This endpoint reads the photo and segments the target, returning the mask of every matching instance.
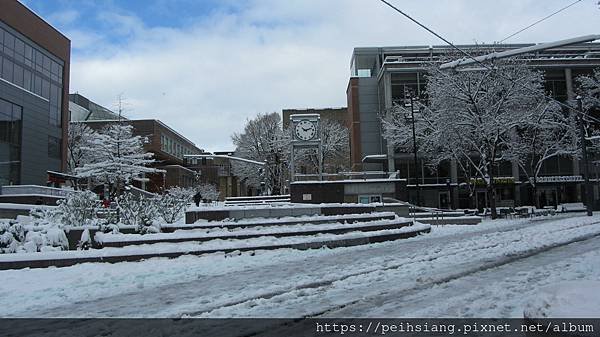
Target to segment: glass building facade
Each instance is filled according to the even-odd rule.
[[[21,145],[22,139],[21,135],[22,123],[22,108],[5,100],[0,99],[0,185],[11,185],[19,181],[20,176],[21,156]]]
[[[50,172],[62,172],[66,167],[66,158],[65,154],[68,111],[66,104],[68,95],[70,48],[70,40],[18,1],[0,1],[0,186],[13,184],[44,185],[51,183]]]

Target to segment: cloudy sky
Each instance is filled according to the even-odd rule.
[[[122,93],[127,102],[126,115],[130,118],[155,118],[163,121],[206,150],[232,150],[230,134],[242,130],[245,120],[263,112],[280,112],[285,108],[338,107],[346,105],[345,91],[349,76],[349,63],[353,47],[404,45],[433,45],[441,42],[377,0],[48,0],[22,0],[25,4],[61,31],[72,41],[71,92],[77,92],[109,108],[114,108],[117,96]],[[493,43],[569,4],[575,0],[500,0],[492,1],[470,0],[388,0],[455,43]],[[600,33],[600,11],[597,0],[581,0],[576,5],[505,42],[544,42],[583,35]]]

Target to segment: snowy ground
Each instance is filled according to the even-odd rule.
[[[303,316],[374,317],[522,317],[525,306],[540,288],[560,282],[581,280],[600,281],[600,217],[573,215],[516,220],[485,221],[479,225],[434,227],[431,234],[410,239],[356,247],[302,251],[289,250],[261,251],[234,256],[219,254],[207,256],[185,256],[175,259],[152,259],[140,262],[127,262],[114,264],[92,263],[63,268],[0,271],[0,317],[299,317]]]

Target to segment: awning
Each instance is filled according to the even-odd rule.
[[[364,157],[363,156],[362,162],[365,163],[386,163],[388,159],[387,155],[383,154],[379,154],[375,155],[368,155]]]

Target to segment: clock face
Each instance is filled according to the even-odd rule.
[[[317,132],[315,124],[309,121],[303,120],[305,121],[301,121],[296,125],[295,130],[296,137],[301,140],[307,141],[308,140],[312,139],[316,136]]]

